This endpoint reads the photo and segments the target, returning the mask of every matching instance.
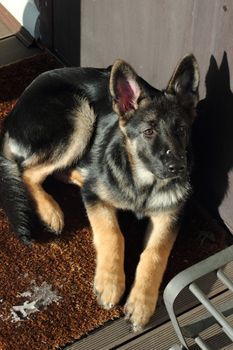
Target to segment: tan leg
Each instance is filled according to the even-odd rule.
[[[162,213],[151,217],[151,222],[149,228],[149,238],[145,249],[141,255],[139,263],[137,267],[135,281],[125,306],[125,310],[126,318],[132,322],[134,330],[137,331],[147,324],[150,318],[154,313],[157,302],[160,286],[170,253],[176,238],[176,233],[177,229],[174,230],[174,217],[175,213]]]
[[[48,227],[51,230],[58,234],[62,231],[64,225],[64,221],[63,214],[59,206],[53,198],[47,193],[43,190],[42,184],[46,177],[53,172],[54,168],[52,165],[37,165],[25,170],[23,174],[23,179],[31,195],[35,202],[37,212],[41,219]]]
[[[96,269],[94,282],[94,286],[98,301],[104,308],[109,309],[118,303],[124,291],[125,287],[124,260],[124,240],[117,221],[115,210],[114,208],[100,202],[92,206],[88,206],[87,209],[88,216],[93,230],[94,243],[97,255],[96,262]]]

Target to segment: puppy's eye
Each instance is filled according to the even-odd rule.
[[[143,131],[143,135],[148,138],[149,138],[155,135],[156,131],[155,133],[155,129],[151,128],[149,128]]]

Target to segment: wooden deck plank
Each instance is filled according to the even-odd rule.
[[[150,349],[167,349],[178,341],[174,332],[164,305],[161,304],[152,318],[149,324],[143,331],[136,333],[131,332],[130,326],[122,319],[112,321],[94,331],[87,336],[66,347],[65,350],[92,350],[129,349],[136,349],[141,347],[130,347],[138,343],[142,345],[140,339],[144,342],[148,337],[148,343],[146,347],[144,346],[140,348]],[[183,293],[178,299],[175,307],[177,315],[182,315],[181,320],[188,318],[189,320],[193,318],[193,311],[198,307],[199,303],[187,289]],[[213,273],[207,278],[203,278],[198,281],[199,285],[209,298],[213,298],[219,295],[225,295],[226,289],[219,280],[218,281]],[[233,262],[231,262],[223,269],[233,281]],[[155,340],[159,343],[155,347]],[[158,347],[161,343],[163,347]],[[152,347],[148,347],[150,343]],[[164,347],[166,343],[167,348]]]
[[[180,343],[173,329],[171,322],[167,322],[167,323],[130,342],[119,347],[116,348],[119,350],[139,350],[143,349],[150,350],[168,350],[172,346]],[[227,337],[221,330],[220,326],[216,324],[205,331],[201,333],[202,338],[206,340],[208,344],[213,350],[228,349],[232,349],[233,345]],[[186,324],[194,321],[195,319],[205,315],[206,313],[205,309],[201,306],[198,306],[181,316],[179,319],[182,324]],[[233,295],[228,291],[226,291],[211,300],[217,306],[221,305],[221,303],[227,302]],[[193,340],[188,340],[189,350],[200,350]],[[233,315],[228,318],[231,323],[233,320]]]

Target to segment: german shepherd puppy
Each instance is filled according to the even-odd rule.
[[[126,317],[131,321],[135,330],[144,326],[149,320],[155,309],[159,288],[178,229],[178,220],[183,206],[190,192],[189,176],[190,168],[190,133],[198,97],[199,72],[196,60],[193,55],[187,55],[180,63],[173,74],[165,90],[160,91],[152,87],[136,74],[133,68],[123,60],[118,60],[108,69],[80,68],[61,68],[41,74],[25,91],[6,120],[2,137],[0,165],[0,191],[2,203],[17,234],[26,242],[30,237],[31,198],[42,222],[51,230],[57,234],[62,231],[64,222],[62,210],[52,197],[43,189],[42,184],[48,175],[65,171],[70,182],[81,186],[82,196],[93,231],[94,243],[97,255],[94,287],[98,302],[107,310],[118,303],[125,289],[124,258],[124,240],[118,224],[116,210],[121,209],[131,210],[139,216],[149,217],[148,237],[145,249],[142,253],[136,272],[135,281],[125,306]]]

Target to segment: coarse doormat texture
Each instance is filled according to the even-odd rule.
[[[38,350],[57,349],[79,338],[108,321],[120,317],[122,313],[122,306],[117,307],[110,311],[106,311],[97,305],[93,290],[93,283],[95,264],[95,253],[92,242],[92,235],[78,188],[72,185],[65,185],[50,177],[46,182],[46,190],[52,194],[62,207],[65,215],[65,230],[58,239],[39,226],[31,248],[24,246],[16,237],[12,231],[2,209],[0,209],[0,350]],[[187,206],[184,222],[171,256],[163,285],[178,272],[191,265],[224,248],[226,235],[225,231],[216,224],[193,199]],[[0,122],[7,115],[26,86],[39,74],[44,71],[59,67],[61,65],[46,52],[11,65],[0,68]],[[146,225],[146,220],[138,221],[131,213],[118,213],[122,230],[126,238],[126,249],[125,264],[128,286],[132,283],[135,270],[143,244],[143,235]]]

